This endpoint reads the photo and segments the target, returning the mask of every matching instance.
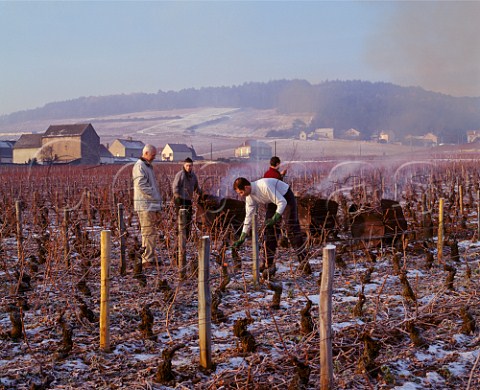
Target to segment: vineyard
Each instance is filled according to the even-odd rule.
[[[249,240],[240,250],[241,264],[233,262],[228,233],[211,236],[210,287],[212,294],[212,369],[204,369],[199,366],[198,319],[198,263],[200,238],[211,233],[197,220],[186,245],[186,266],[180,271],[177,260],[177,223],[170,184],[181,165],[156,163],[155,170],[164,204],[158,251],[160,261],[157,266],[141,269],[141,239],[137,216],[133,211],[132,166],[64,167],[1,167],[0,248],[0,389],[315,389],[320,387],[320,371],[318,322],[322,251],[326,243],[336,245],[333,297],[332,345],[335,389],[480,389],[479,287],[480,283],[480,178],[477,159],[445,161],[372,161],[289,163],[287,181],[297,196],[307,195],[333,200],[339,204],[335,235],[308,236],[310,273],[303,272],[288,244],[278,248],[276,275],[252,283],[252,248]],[[352,204],[374,207],[384,198],[399,201],[409,228],[394,242],[352,238],[349,209]],[[253,180],[261,177],[267,166],[252,164],[196,164],[194,168],[203,191],[223,197],[235,197],[231,185],[238,175]],[[99,334],[101,231],[111,230],[110,309],[110,351],[101,350]],[[263,237],[263,210],[259,210],[259,236]]]

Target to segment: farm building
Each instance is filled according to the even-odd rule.
[[[351,128],[343,132],[343,138],[345,139],[356,140],[360,139],[361,136],[361,132],[353,128]]]
[[[39,152],[42,146],[42,138],[43,134],[22,134],[13,147],[13,164],[25,164],[30,162],[35,159],[41,161],[40,157]]]
[[[114,162],[114,157],[110,151],[109,151],[105,145],[101,144],[100,143],[99,154],[100,160],[100,164],[113,164]]]
[[[313,131],[308,133],[305,131],[301,131],[299,136],[300,140],[319,140],[334,139],[334,129],[332,128],[318,128]]]
[[[468,143],[479,142],[480,140],[480,130],[470,130],[472,131],[467,131],[467,141]]]
[[[241,145],[235,149],[235,157],[238,158],[256,160],[269,160],[272,156],[272,150],[271,146],[264,142],[253,140],[247,140]]]
[[[85,164],[98,164],[100,161],[99,155],[100,143],[100,139],[98,135],[91,124],[68,124],[66,125],[51,125],[44,134],[42,138],[42,147],[40,153],[41,161],[60,162],[74,162]]]
[[[161,161],[182,161],[188,157],[194,160],[200,160],[199,156],[197,156],[195,151],[193,147],[189,147],[185,144],[177,144],[167,143],[161,153]]]
[[[392,141],[393,137],[390,133],[383,131],[382,130],[379,134],[375,133],[371,135],[371,141],[381,143],[388,143]]]
[[[0,163],[12,163],[13,157],[13,147],[15,143],[15,141],[0,141]]]
[[[112,143],[108,149],[113,156],[118,157],[129,157],[140,158],[142,155],[142,151],[145,145],[142,141],[134,140],[133,141],[131,137],[127,139],[117,139]]]
[[[404,144],[409,145],[415,146],[432,147],[437,145],[438,143],[438,137],[432,133],[427,133],[426,135],[420,136],[406,135]]]

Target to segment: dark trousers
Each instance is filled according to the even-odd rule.
[[[294,247],[299,260],[300,262],[306,257],[305,240],[300,228],[298,217],[297,203],[294,195],[290,188],[284,196],[287,202],[287,206],[282,216],[282,220],[284,221],[290,243]],[[267,265],[273,265],[276,251],[278,245],[277,242],[280,228],[279,227],[279,223],[265,229],[265,243],[266,249]],[[266,220],[272,218],[276,211],[276,205],[272,203],[267,205]]]
[[[186,215],[186,236],[187,240],[189,238],[191,233],[192,219],[193,208],[192,207],[192,201],[190,200],[181,199],[181,203],[175,205],[176,213],[178,218],[180,217],[179,213],[180,209],[184,209],[187,210]],[[177,230],[178,228],[178,220],[177,222]]]

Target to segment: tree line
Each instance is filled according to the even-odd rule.
[[[191,88],[178,91],[159,91],[155,93],[140,93],[90,97],[82,97],[66,101],[49,103],[42,107],[30,110],[21,111],[0,117],[0,122],[4,124],[13,124],[31,120],[50,119],[60,119],[122,114],[152,110],[165,110],[204,107],[228,107],[262,109],[276,109],[281,113],[293,113],[308,112],[314,115],[312,122],[307,126],[311,129],[322,127],[331,127],[340,132],[353,127],[362,133],[362,138],[369,139],[371,135],[380,131],[394,132],[396,138],[400,139],[407,135],[421,135],[431,132],[439,136],[441,142],[457,143],[466,141],[466,131],[480,129],[480,98],[456,97],[427,91],[419,87],[401,87],[393,84],[380,82],[374,83],[360,80],[346,81],[335,80],[312,84],[304,80],[277,80],[264,83],[258,82],[249,82],[238,86]]]

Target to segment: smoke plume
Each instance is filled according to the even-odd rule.
[[[406,86],[419,86],[425,89],[455,96],[480,96],[480,2],[456,1],[448,2],[431,1],[427,2],[396,2],[394,10],[390,17],[381,22],[379,29],[368,45],[367,54],[368,60],[377,71],[388,77],[394,83]]]

